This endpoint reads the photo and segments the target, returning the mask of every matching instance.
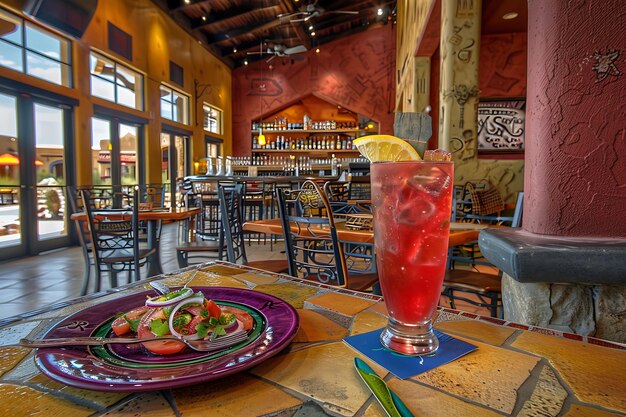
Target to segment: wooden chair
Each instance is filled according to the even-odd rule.
[[[139,228],[138,223],[138,202],[139,194],[136,186],[132,195],[125,197],[134,204],[129,208],[119,209],[94,209],[91,199],[91,191],[84,189],[80,191],[88,219],[96,277],[95,282],[95,292],[100,291],[101,272],[108,272],[111,287],[118,287],[117,274],[124,271],[128,272],[128,283],[133,276],[135,281],[140,280],[140,268],[145,265],[149,257],[155,253],[156,249],[140,247],[140,241],[137,237]]]
[[[361,274],[349,273],[345,258],[343,245],[339,242],[333,215],[330,205],[321,188],[312,181],[308,180],[303,183],[301,188],[293,190],[277,190],[277,198],[280,218],[282,222],[284,237],[289,264],[289,275],[360,291],[370,290],[378,281],[378,274],[366,273]]]
[[[289,271],[288,261],[286,259],[272,260],[248,261],[245,248],[244,235],[242,227],[243,208],[243,187],[241,183],[231,187],[219,186],[218,191],[222,221],[224,232],[224,238],[226,243],[227,261],[234,263],[240,262],[251,267],[273,272],[281,273]]]

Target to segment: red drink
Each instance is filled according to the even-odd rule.
[[[439,346],[430,323],[437,306],[442,288],[447,256],[453,182],[453,162],[432,162],[414,161],[409,162],[381,162],[371,164],[372,200],[374,211],[374,229],[377,265],[381,288],[390,317],[390,323],[381,336],[384,344],[394,350],[409,354],[430,353]]]

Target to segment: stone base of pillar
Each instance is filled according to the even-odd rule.
[[[555,329],[618,342],[626,344],[626,284],[588,285],[583,284],[533,283],[521,283],[504,272],[502,280],[502,294],[504,309],[504,320],[530,325]]]

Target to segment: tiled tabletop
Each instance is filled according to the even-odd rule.
[[[37,338],[69,314],[101,302],[145,290],[150,287],[144,282],[62,304],[51,310],[43,310],[0,322],[0,415],[22,416],[33,415],[70,417],[75,416],[267,416],[290,417],[327,415],[372,417],[385,415],[353,368],[353,357],[363,357],[341,341],[344,337],[377,329],[386,324],[385,306],[379,297],[309,283],[222,262],[185,269],[159,278],[171,286],[182,285],[200,268],[190,285],[247,288],[280,297],[296,308],[300,318],[300,328],[290,346],[275,356],[244,372],[193,386],[153,392],[135,393],[90,391],[66,386],[42,375],[35,365],[32,351],[13,345],[22,337]],[[534,416],[595,417],[626,416],[626,352],[623,345],[536,328],[444,309],[439,312],[436,328],[478,346],[478,350],[450,363],[412,378],[400,381],[374,363],[366,360],[389,384],[416,416]]]

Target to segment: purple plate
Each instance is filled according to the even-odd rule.
[[[275,355],[288,345],[298,330],[299,318],[297,312],[291,305],[276,297],[251,290],[222,287],[194,287],[194,291],[201,291],[219,305],[233,306],[246,311],[253,317],[254,323],[248,339],[222,352],[212,353],[185,351],[175,355],[163,356],[152,355],[141,349],[131,349],[117,345],[96,348],[80,347],[43,348],[36,351],[35,360],[38,367],[47,376],[62,383],[80,388],[104,391],[142,391],[166,389],[190,385],[219,378],[250,368]],[[153,291],[146,291],[105,302],[82,310],[61,321],[46,334],[44,338],[88,336],[108,336],[112,334],[110,325],[117,314],[142,305],[148,295],[153,295]]]

